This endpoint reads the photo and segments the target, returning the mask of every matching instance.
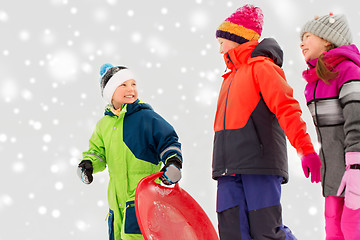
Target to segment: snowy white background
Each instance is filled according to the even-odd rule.
[[[0,240],[7,240],[53,240],[107,239],[107,224],[105,220],[108,209],[106,195],[108,178],[107,171],[96,175],[92,185],[83,185],[75,173],[82,151],[87,150],[88,140],[97,121],[103,115],[104,103],[100,97],[99,84],[99,68],[102,63],[125,64],[134,71],[140,84],[140,98],[149,103],[176,128],[183,146],[184,163],[183,176],[180,186],[186,190],[200,203],[216,227],[217,223],[215,205],[216,182],[211,179],[212,129],[218,91],[225,66],[215,38],[215,32],[220,23],[239,7],[247,3],[253,3],[262,8],[266,18],[262,37],[275,37],[285,52],[284,67],[288,80],[302,106],[312,139],[316,142],[316,137],[303,95],[305,83],[301,77],[302,70],[306,67],[299,49],[299,31],[302,25],[316,15],[324,15],[330,12],[346,14],[351,25],[355,44],[359,43],[360,28],[357,23],[360,18],[359,1],[307,0],[300,1],[292,0],[235,1],[231,0],[192,0],[176,1],[154,0],[149,1],[95,0],[78,1],[74,0],[50,0],[24,1],[3,1],[0,5],[0,107],[1,111],[0,140],[1,171],[0,176]],[[282,199],[284,223],[289,226],[299,239],[315,240],[324,239],[323,201],[320,185],[311,184],[303,175],[299,160],[293,148],[289,146],[290,183],[284,186]]]

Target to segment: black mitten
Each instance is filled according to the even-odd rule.
[[[93,175],[92,177],[93,169],[92,162],[89,160],[83,160],[79,163],[78,168],[78,169],[80,172],[79,174],[82,181],[83,182],[86,184],[90,184],[93,180]]]
[[[180,159],[176,157],[171,157],[173,158],[168,159],[165,166],[161,169],[161,172],[164,172],[160,179],[165,185],[169,185],[177,183],[181,178],[181,173],[182,163]]]

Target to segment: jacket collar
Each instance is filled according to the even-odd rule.
[[[153,110],[152,107],[148,104],[141,101],[142,100],[137,99],[134,103],[129,104],[125,104],[119,109],[113,109],[115,108],[111,105],[107,105],[105,111],[104,115],[115,116],[119,116],[122,114],[124,114],[129,115],[142,109],[148,109]]]
[[[318,58],[308,61],[307,62],[308,67],[311,69],[316,67],[317,62]]]
[[[252,52],[254,49],[259,43],[256,41],[251,41],[244,43],[234,48],[229,50],[228,52],[224,54],[224,59],[226,64],[228,68],[232,69],[236,69],[241,65],[247,62],[250,57]]]

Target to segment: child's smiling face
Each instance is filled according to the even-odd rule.
[[[318,36],[308,32],[307,32],[302,36],[302,41],[300,45],[305,61],[309,61],[318,58],[326,49],[331,43],[319,37]]]
[[[116,109],[120,108],[123,104],[130,104],[136,101],[138,97],[138,93],[137,89],[136,82],[133,78],[124,82],[120,85],[118,86],[113,95],[112,99],[112,103],[115,108]]]
[[[240,45],[239,43],[234,42],[227,39],[221,38],[217,38],[220,45],[220,53],[223,54],[227,53],[229,50],[234,48]]]

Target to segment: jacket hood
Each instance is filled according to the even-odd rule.
[[[248,62],[249,58],[262,57],[267,57],[273,60],[276,65],[282,68],[283,60],[283,52],[281,48],[275,39],[271,38],[264,38],[260,43],[256,41],[250,41],[242,44],[228,51],[228,53],[224,54],[224,58],[228,68],[236,67],[241,64]]]
[[[356,45],[352,44],[353,45],[345,45],[332,49],[326,53],[324,58],[325,60],[337,58],[342,58],[353,61],[356,65],[360,66],[360,53]],[[306,62],[310,69],[316,67],[316,65],[318,58]]]
[[[356,45],[352,44],[350,45],[345,45],[332,49],[326,53],[325,52],[324,60],[333,68],[335,67],[343,61],[345,60],[349,60],[353,62],[358,66],[360,67],[360,53]],[[317,62],[318,58],[317,58],[307,62],[308,68],[309,66],[310,71],[306,70],[303,72],[303,76],[306,81],[308,82],[312,82],[318,79],[315,69]]]
[[[122,109],[125,109],[126,113],[126,115],[129,115],[134,113],[143,109],[146,109],[153,110],[153,109],[149,104],[145,103],[138,99],[133,103],[123,105]],[[117,115],[113,112],[113,107],[109,105],[106,107],[104,115],[115,116]]]
[[[335,48],[331,50],[325,54],[325,60],[329,58],[334,58],[343,57],[353,62],[358,66],[360,66],[360,54],[358,48],[353,44],[349,45],[345,45]]]
[[[267,57],[273,60],[275,64],[279,66],[280,67],[282,67],[283,61],[283,52],[281,48],[275,39],[271,38],[265,38],[257,45],[251,54],[252,58],[260,56]]]

